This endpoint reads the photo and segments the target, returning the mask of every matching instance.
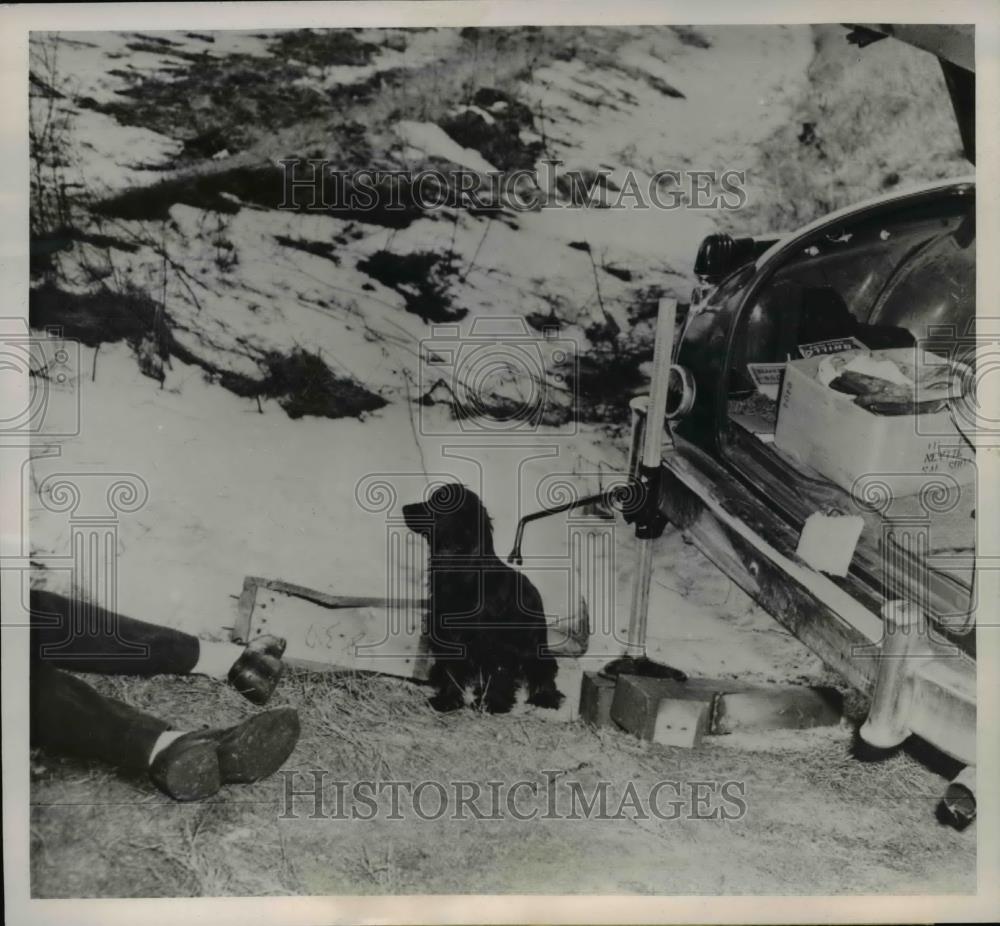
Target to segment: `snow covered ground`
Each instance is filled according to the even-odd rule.
[[[451,305],[468,311],[457,327],[466,338],[476,319],[519,321],[531,314],[558,313],[561,337],[581,353],[592,349],[583,331],[607,314],[625,332],[639,287],[684,294],[697,242],[715,226],[705,210],[548,209],[499,218],[442,210],[398,230],[332,217],[246,207],[227,215],[177,203],[164,223],[119,222],[118,230],[154,238],[186,275],[172,272],[154,246],[111,253],[115,277],[166,298],[176,342],[217,370],[254,375],[265,352],[306,348],[389,402],[359,419],[289,418],[275,401],[239,398],[175,356],[161,385],[139,373],[132,350],[122,343],[83,349],[79,382],[83,423],[78,436],[62,442],[59,455],[37,460],[32,477],[37,488],[53,473],[132,473],[149,488],[146,504],[118,520],[117,606],[127,614],[217,637],[231,627],[244,575],[262,575],[341,594],[383,594],[387,588],[387,541],[402,504],[420,497],[429,483],[455,478],[478,490],[495,519],[498,551],[507,553],[518,516],[537,507],[545,484],[560,473],[578,477],[581,492],[596,488],[598,471],[621,471],[627,438],[596,425],[548,427],[535,434],[456,429],[442,406],[421,407],[420,341],[448,336],[406,309],[406,291],[381,284],[357,266],[378,251],[449,253],[460,271],[449,280]],[[522,94],[544,113],[544,132],[570,167],[638,170],[744,167],[755,143],[787,115],[813,51],[807,27],[702,29],[704,44],[685,43],[669,30],[635,30],[615,61],[583,67],[578,61],[557,61],[535,72]],[[657,562],[650,619],[651,653],[692,672],[795,676],[818,671],[818,663],[691,548],[669,537]],[[173,36],[161,55],[153,38],[138,36],[143,50],[126,52],[136,35],[61,36],[58,44],[84,95],[106,101],[121,93],[129,81],[110,73],[123,67],[159,71],[179,66],[173,49],[268,55],[265,39],[251,35]],[[83,181],[110,191],[161,180],[180,142],[65,101],[80,150]],[[484,158],[455,144],[434,124],[400,120],[398,157],[488,169]],[[30,516],[31,554],[39,561],[69,555],[71,519],[36,497]],[[455,43],[455,34],[430,31],[403,51],[384,51],[368,68],[420,66]],[[529,529],[526,557],[565,555],[568,524],[557,517]],[[627,614],[633,540],[619,521],[616,531],[615,610]],[[549,611],[557,618],[567,609],[565,570],[538,574]],[[364,79],[361,69],[345,65],[312,74],[318,87]],[[366,501],[365,488],[378,480],[393,485],[397,503],[384,511]],[[71,270],[108,256],[81,242],[65,257]],[[73,394],[54,388],[50,400],[53,418],[69,415]],[[593,652],[612,652],[617,644],[610,628]],[[38,580],[65,585],[67,574],[51,569]],[[329,255],[288,243],[334,245]],[[628,280],[605,269],[627,268]]]

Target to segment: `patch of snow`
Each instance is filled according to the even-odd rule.
[[[428,155],[441,158],[479,173],[493,173],[497,170],[477,152],[459,145],[439,126],[433,123],[402,120],[395,125],[395,131],[408,146],[422,150]]]
[[[109,471],[137,475],[149,488],[148,502],[138,513],[122,516],[119,527],[118,604],[125,613],[197,632],[216,634],[233,621],[234,600],[247,573],[281,578],[335,593],[385,595],[390,577],[387,572],[387,532],[398,527],[399,505],[422,497],[429,482],[460,480],[477,489],[496,516],[499,547],[511,542],[518,506],[533,510],[535,483],[558,466],[570,472],[597,453],[602,440],[596,430],[532,437],[505,445],[461,444],[439,409],[424,410],[401,403],[371,414],[364,420],[289,419],[275,402],[264,400],[262,415],[255,404],[209,384],[200,370],[173,359],[163,389],[139,373],[129,349],[123,345],[103,345],[94,382],[89,377],[91,348],[83,348],[87,374],[79,380],[84,421],[80,435],[64,444],[61,456],[35,464],[36,484],[53,472]],[[32,549],[58,554],[67,550],[70,524],[66,516],[36,504],[31,517]],[[392,486],[397,502],[385,511],[374,510],[365,488],[374,481]],[[534,532],[526,552],[537,556],[539,532]],[[75,401],[73,394],[52,394],[53,404]],[[556,575],[555,587],[566,580],[564,571]],[[415,586],[407,591],[418,597],[424,592]]]
[[[456,479],[478,491],[494,518],[498,554],[506,556],[518,518],[548,501],[544,486],[559,476],[584,492],[597,486],[597,469],[620,470],[622,447],[593,427],[569,428],[504,440],[451,432],[440,410],[400,404],[373,413],[364,420],[289,419],[272,401],[264,401],[263,410],[207,382],[200,370],[173,360],[163,389],[140,374],[127,346],[103,345],[93,383],[89,376],[91,348],[83,348],[85,375],[79,381],[83,426],[79,436],[63,444],[60,456],[37,459],[32,472],[37,485],[52,473],[116,473],[139,478],[149,491],[142,509],[118,517],[117,607],[127,615],[223,639],[235,620],[237,599],[246,574],[277,578],[336,594],[423,597],[422,572],[413,561],[391,558],[405,532],[400,506],[423,497],[429,486]],[[817,669],[816,660],[679,536],[666,535],[655,564],[649,623],[649,655],[696,674],[739,673],[792,677]],[[573,676],[622,650],[635,558],[635,539],[622,522],[596,521],[593,531],[612,540],[612,557],[594,560],[584,576],[594,623],[589,657],[564,663],[560,682],[570,691]],[[580,587],[569,557],[570,520],[556,517],[533,524],[525,534],[525,571],[541,591],[549,620],[565,618]],[[67,577],[56,558],[70,553],[70,517],[36,503],[29,518],[33,557],[52,565],[45,584],[65,590]],[[77,400],[65,389],[49,396],[55,406]],[[603,608],[596,594],[611,569]]]
[[[481,107],[474,105],[458,106],[453,110],[453,114],[460,114],[465,112],[469,112],[479,116],[489,125],[493,125],[496,121],[493,115],[489,112]]]
[[[163,179],[164,173],[156,168],[168,165],[183,149],[182,143],[141,127],[122,125],[109,115],[93,111],[67,107],[63,110],[70,116],[69,143],[76,157],[69,169],[78,173],[84,186],[90,191],[104,195],[121,190],[148,185]]]

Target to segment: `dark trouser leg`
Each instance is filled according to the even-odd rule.
[[[153,746],[160,734],[169,729],[166,723],[116,700],[103,696],[84,682],[43,662],[32,660],[30,668],[30,744],[57,753],[102,760],[125,768],[145,769]]]
[[[30,595],[32,657],[75,671],[148,676],[158,674],[188,674],[198,661],[200,646],[197,638],[177,630],[148,623],[76,602],[55,593],[34,589]]]

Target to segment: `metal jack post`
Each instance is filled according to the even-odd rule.
[[[662,534],[668,521],[660,509],[661,458],[664,439],[670,440],[669,431],[664,429],[677,309],[676,299],[666,298],[660,300],[649,401],[640,396],[631,402],[632,420],[631,451],[629,461],[630,483],[523,516],[519,523],[508,562],[519,565],[523,563],[522,548],[524,530],[528,523],[596,502],[609,503],[621,508],[625,521],[634,525],[639,545],[639,558],[635,577],[628,629],[626,654],[606,665],[600,674],[612,677],[622,674],[686,680],[684,672],[648,659],[645,650],[654,540]]]
[[[879,749],[890,749],[899,745],[913,732],[911,726],[914,704],[914,690],[913,677],[916,670],[929,654],[926,620],[916,606],[909,602],[889,601],[883,608],[884,637],[879,662],[879,672],[869,715],[859,732],[864,741]]]
[[[645,429],[647,447],[639,458],[639,445],[642,419],[657,420],[647,415],[648,406],[646,397],[639,397],[631,401],[632,428],[629,461],[629,484],[621,485],[556,506],[545,508],[522,517],[517,526],[514,543],[507,562],[518,565],[523,564],[522,550],[524,530],[530,522],[599,502],[621,508],[626,523],[635,523],[637,537],[653,539],[661,534],[666,522],[659,509],[660,442],[663,432],[657,431],[650,437],[650,428]],[[659,421],[665,419],[674,327],[676,319],[676,300],[663,298],[660,302],[651,391],[659,406]],[[656,461],[648,465],[647,459]]]
[[[686,675],[681,671],[649,659],[645,651],[654,542],[665,529],[667,521],[660,508],[660,483],[663,440],[670,440],[669,431],[664,425],[667,409],[668,390],[671,368],[677,304],[675,299],[665,298],[660,300],[650,392],[642,442],[642,452],[636,475],[639,492],[637,502],[626,514],[626,519],[634,522],[639,551],[629,618],[626,654],[606,665],[600,674],[611,677],[626,674],[686,681]],[[633,403],[633,441],[638,430],[639,408]]]

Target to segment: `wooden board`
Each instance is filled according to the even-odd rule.
[[[417,599],[394,600],[368,597],[336,596],[277,580],[247,577],[240,597],[239,617],[232,634],[233,641],[245,643],[262,634],[271,633],[287,639],[286,659],[290,664],[314,669],[374,672],[419,680],[427,680],[432,659],[421,627],[427,602]]]
[[[375,672],[426,681],[433,658],[422,629],[427,603],[426,599],[390,599],[373,597],[333,595],[279,580],[250,576],[244,579],[237,619],[230,638],[241,644],[268,632],[287,639],[286,659],[294,665],[319,669]],[[547,643],[554,656],[577,657],[587,650],[591,628],[586,599],[580,592],[579,578],[568,589],[576,605],[566,617],[557,617],[547,628]]]

